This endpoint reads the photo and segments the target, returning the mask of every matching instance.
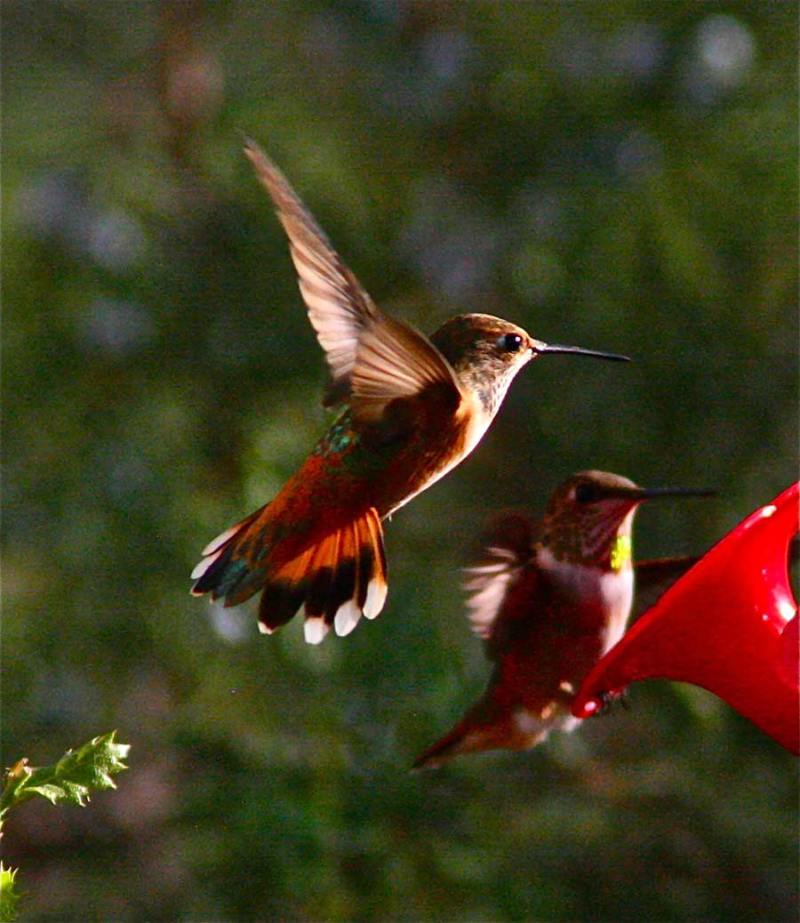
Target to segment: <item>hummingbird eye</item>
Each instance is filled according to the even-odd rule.
[[[523,339],[521,335],[514,333],[508,333],[498,337],[497,345],[500,349],[506,352],[517,352],[523,347]]]
[[[584,482],[577,485],[574,494],[575,501],[579,503],[590,503],[597,499],[597,493],[593,484]]]

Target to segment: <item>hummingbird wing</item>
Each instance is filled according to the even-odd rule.
[[[278,168],[253,141],[246,140],[245,152],[272,201],[289,240],[291,256],[297,272],[300,290],[308,310],[309,318],[325,353],[332,379],[324,400],[326,407],[348,400],[356,417],[367,423],[379,419],[388,403],[398,398],[415,397],[431,385],[446,386],[456,407],[464,397],[450,364],[428,339],[410,327],[382,313],[333,248],[329,240]]]
[[[636,619],[657,602],[661,595],[699,560],[699,556],[679,556],[667,558],[640,561],[635,563],[635,585],[634,604],[630,620],[631,622]]]
[[[566,719],[563,707],[556,709],[555,699],[545,686],[541,701],[536,701],[538,663],[533,671],[526,659],[519,661],[509,654],[519,643],[531,618],[531,600],[542,597],[541,606],[547,610],[549,593],[544,576],[534,561],[534,525],[526,515],[505,512],[492,521],[485,535],[482,553],[478,563],[466,570],[467,609],[473,630],[484,641],[487,657],[494,662],[494,669],[486,691],[447,734],[422,753],[413,764],[413,769],[434,768],[460,754],[503,748],[515,750],[529,749],[544,739],[553,727],[570,728],[572,719]],[[544,662],[541,667],[546,671],[551,668]]]
[[[525,515],[517,513],[503,513],[494,519],[484,535],[482,556],[478,563],[466,569],[464,588],[469,593],[466,606],[473,631],[489,645],[494,638],[498,624],[505,617],[509,595],[532,558],[533,529],[530,520]]]

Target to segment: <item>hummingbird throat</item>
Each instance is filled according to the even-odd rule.
[[[617,573],[632,562],[632,543],[630,534],[621,533],[616,536],[611,547],[610,556],[610,569]]]

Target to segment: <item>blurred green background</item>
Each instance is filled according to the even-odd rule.
[[[482,689],[489,670],[464,618],[459,573],[489,512],[513,505],[539,511],[559,480],[586,466],[618,471],[642,483],[717,487],[718,499],[667,503],[640,512],[634,545],[639,556],[702,551],[797,476],[797,3],[677,2],[481,3],[294,0],[290,2],[8,2],[3,2],[3,292],[4,298],[3,759],[43,762],[111,727],[132,747],[129,771],[84,811],[30,802],[6,824],[6,861],[21,865],[27,920],[791,920],[797,909],[797,777],[795,760],[719,700],[697,689],[654,682],[633,688],[630,705],[527,754],[499,753],[463,759],[436,773],[408,774],[414,756],[443,732]],[[458,311],[497,312],[546,340],[629,353],[631,366],[553,359],[536,363],[519,377],[491,432],[464,466],[396,516],[386,531],[392,586],[381,618],[310,649],[295,622],[271,639],[258,636],[252,612],[223,610],[188,596],[188,576],[204,543],[275,493],[327,424],[320,402],[325,362],[303,311],[283,233],[241,152],[240,130],[255,136],[280,164],[379,305],[428,332]]]

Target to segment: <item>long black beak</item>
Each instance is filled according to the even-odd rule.
[[[623,488],[619,490],[619,495],[627,498],[638,500],[646,500],[663,497],[707,497],[716,495],[716,490],[705,488],[665,487],[647,488],[635,487],[629,489]]]
[[[534,348],[536,353],[541,354],[572,354],[604,359],[614,361],[621,361],[626,362],[631,361],[629,357],[617,354],[596,351],[574,346],[554,344],[547,344],[541,341],[534,340]]]

